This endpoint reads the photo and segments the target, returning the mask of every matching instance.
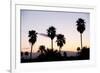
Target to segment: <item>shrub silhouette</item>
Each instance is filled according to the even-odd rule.
[[[80,52],[80,58],[83,59],[89,59],[90,57],[90,49],[86,47],[83,47]]]
[[[30,54],[27,52],[24,53],[26,57],[27,56]]]
[[[25,55],[23,54],[25,53],[21,52],[21,56]]]
[[[44,53],[39,55],[38,58],[39,59],[41,60],[39,61],[50,61],[61,60],[61,55],[57,50],[49,49],[48,48],[44,50]]]
[[[81,55],[80,54],[80,47],[77,47],[77,53],[78,51],[77,56]]]
[[[46,50],[45,51],[45,46],[43,45],[42,44],[39,48],[38,52],[41,52],[39,53],[44,54]]]

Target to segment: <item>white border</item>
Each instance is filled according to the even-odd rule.
[[[92,8],[83,7],[85,8],[79,7],[79,8],[76,6],[72,7],[68,6],[64,7],[66,6],[62,7],[64,6],[47,6],[43,5],[45,6],[41,5],[43,6],[39,5],[27,5],[19,4],[15,4],[13,5],[12,3],[13,8],[12,6],[12,11],[10,12],[12,12],[11,16],[12,14],[11,22],[12,26],[11,27],[11,38],[12,36],[11,41],[11,72],[15,73],[13,72],[19,73],[21,70],[21,72],[38,71],[46,70],[57,69],[75,68],[77,67],[77,68],[81,67],[94,66],[95,64],[95,50],[96,52],[95,45],[95,41],[94,37],[95,39],[94,34],[95,36],[94,32],[95,34],[94,29],[94,24],[95,20],[94,19],[95,15],[94,17],[95,12],[94,8],[90,7]],[[51,62],[47,63],[49,62],[39,63],[35,63],[21,64],[20,61],[20,43],[19,45],[20,41],[20,9],[38,10],[57,11],[63,11],[78,12],[86,12],[90,13],[90,34],[91,38],[89,39],[91,40],[90,47],[91,45],[90,54],[90,60],[78,61],[68,61],[64,62],[66,61],[58,62]]]

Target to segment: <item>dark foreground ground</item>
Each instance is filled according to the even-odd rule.
[[[21,56],[21,63],[25,63],[38,62],[45,62],[58,61],[69,61],[82,60],[89,60],[90,58],[89,59],[90,55],[89,48],[83,48],[79,53],[78,51],[76,56],[67,56],[67,52],[66,54],[64,51],[63,56],[60,52],[52,50],[48,50],[47,52],[41,52],[41,54],[40,54],[35,58],[34,59],[28,58],[22,58],[22,53]],[[26,56],[30,54],[26,53]]]
[[[59,61],[69,61],[82,60],[89,60],[89,58],[84,58],[72,57],[68,57],[66,58],[54,58],[56,59],[52,58],[40,59],[39,58],[35,59],[21,59],[21,63],[25,63],[38,62],[46,62]]]

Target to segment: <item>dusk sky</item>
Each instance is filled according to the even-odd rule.
[[[35,30],[39,33],[42,33],[47,34],[47,30],[50,26],[54,26],[56,29],[57,34],[62,34],[64,35],[66,39],[66,43],[62,48],[62,50],[69,51],[77,51],[77,47],[80,47],[80,34],[77,30],[76,21],[77,21],[79,17],[80,18],[84,19],[86,23],[85,26],[86,24],[86,29],[83,33],[83,46],[84,46],[90,47],[90,25],[89,21],[90,17],[89,13],[72,12],[59,12],[55,11],[57,12],[51,11],[42,11],[26,10],[21,10],[21,51],[30,51],[31,45],[28,41],[29,39],[28,34],[29,30]],[[36,52],[38,49],[40,45],[45,45],[46,48],[51,48],[51,39],[48,37],[43,36],[39,35],[37,35],[37,40],[33,47],[33,51]],[[53,41],[54,43],[54,49],[59,49],[59,47],[58,47],[56,42],[56,38],[55,37]]]

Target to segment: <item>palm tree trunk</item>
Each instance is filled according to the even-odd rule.
[[[32,46],[34,45],[31,45],[31,48],[30,59],[32,59]]]
[[[82,32],[80,35],[81,40],[80,38],[81,42],[81,50],[82,48]]]
[[[51,38],[51,49],[53,49],[53,40]]]
[[[61,47],[59,47],[59,52],[61,52]]]

